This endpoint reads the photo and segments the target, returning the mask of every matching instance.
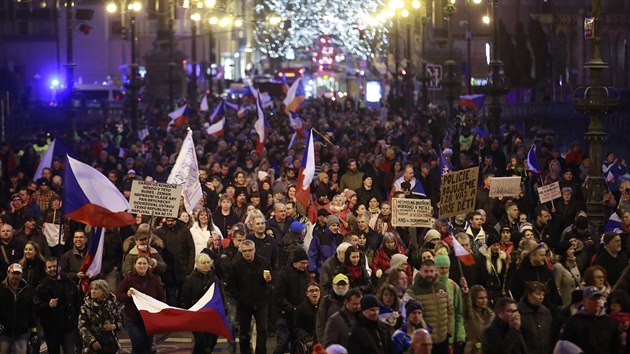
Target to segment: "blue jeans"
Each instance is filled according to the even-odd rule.
[[[146,335],[146,331],[143,323],[138,323],[131,321],[124,321],[124,325],[130,339],[132,346],[131,354],[151,354],[152,345],[153,341],[153,336]]]
[[[286,318],[281,316],[276,319],[276,325],[277,345],[273,353],[274,354],[282,354],[288,352],[289,346],[295,339],[293,328],[293,321],[291,317]]]
[[[27,354],[28,333],[24,333],[24,334],[12,336],[0,335],[0,354]]]

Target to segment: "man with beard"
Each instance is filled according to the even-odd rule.
[[[621,251],[621,237],[615,232],[607,232],[603,237],[603,249],[595,260],[594,264],[602,266],[606,271],[607,279],[610,285],[614,286],[619,278],[625,267],[628,267],[628,257],[625,253]]]
[[[410,288],[405,292],[405,297],[410,297],[418,301],[424,305],[424,318],[428,325],[432,327],[433,353],[438,354],[449,354],[449,339],[454,333],[454,313],[453,302],[449,297],[446,285],[438,281],[435,262],[429,259],[422,261],[419,273]]]
[[[46,334],[45,338],[49,354],[59,354],[62,347],[64,353],[74,353],[74,349],[77,336],[77,322],[81,300],[80,295],[76,286],[70,278],[59,274],[57,259],[53,257],[46,260],[46,273],[47,275],[36,289],[36,293],[39,300],[38,311],[43,329]]]
[[[341,176],[340,181],[340,191],[344,191],[345,189],[349,189],[355,191],[362,187],[362,182],[363,172],[359,172],[356,160],[350,158],[347,163],[347,169],[346,173]]]
[[[14,237],[14,231],[11,225],[7,223],[0,226],[0,279],[4,279],[6,274],[5,271],[10,264],[17,262],[23,257],[23,251],[26,243]]]
[[[322,344],[327,347],[334,344],[339,344],[346,348],[348,347],[349,331],[357,321],[357,316],[360,309],[361,292],[357,289],[352,289],[345,294],[343,307],[337,312],[332,315],[328,320],[325,327],[324,336],[321,340]]]
[[[517,308],[517,302],[513,299],[505,297],[498,300],[494,308],[496,316],[489,326],[484,330],[482,343],[483,353],[490,354],[527,354],[527,350],[520,330],[521,326],[521,316]]]
[[[379,320],[379,309],[380,305],[376,296],[370,294],[361,298],[361,310],[358,316],[356,324],[352,327],[348,337],[348,345],[346,346],[349,354],[375,353],[382,354],[386,354],[393,353],[393,348],[389,326]]]
[[[38,343],[34,303],[34,295],[32,290],[22,278],[23,268],[17,263],[12,263],[7,270],[7,276],[0,285],[0,352],[4,354],[8,353],[23,354],[27,353],[27,341],[33,344]]]
[[[334,314],[341,309],[344,303],[344,299],[349,292],[349,279],[345,274],[339,273],[333,278],[332,283],[333,285],[331,293],[323,297],[318,308],[316,318],[316,337],[320,342],[324,339],[327,320]]]

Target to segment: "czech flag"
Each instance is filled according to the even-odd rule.
[[[620,230],[621,230],[622,223],[622,219],[620,217],[617,213],[618,212],[613,212],[605,224],[603,228],[604,233],[609,232]]]
[[[302,80],[303,79],[299,78],[292,84],[287,93],[286,97],[283,101],[285,107],[284,111],[288,116],[290,112],[295,112],[299,108],[300,108],[305,98],[305,90],[302,84]]]
[[[455,237],[450,238],[452,241],[454,254],[457,256],[459,261],[464,264],[468,266],[474,265],[475,264],[475,260],[472,254],[461,245]]]
[[[135,304],[140,313],[144,323],[147,335],[152,335],[160,333],[185,332],[190,331],[211,333],[224,337],[233,343],[235,340],[228,323],[219,286],[214,282],[204,295],[189,309],[184,309],[172,307],[149,296],[135,289],[134,294],[132,297]]]
[[[537,160],[536,153],[536,145],[532,144],[526,158],[526,164],[529,170],[535,173],[540,173]]]
[[[217,122],[210,125],[206,128],[206,133],[209,135],[214,135],[215,137],[219,137],[223,135],[226,118],[224,117]]]
[[[89,280],[94,278],[101,273],[105,232],[105,228],[92,228],[92,234],[89,238],[88,242],[87,251],[82,263],[79,271],[85,273],[88,278],[83,278],[81,281],[82,292],[87,293],[89,284]]]
[[[311,128],[299,170],[297,182],[296,198],[304,208],[307,208],[311,203],[310,187],[315,173],[315,160],[313,136],[313,132]]]
[[[187,104],[184,104],[183,106],[168,114],[170,118],[170,121],[167,130],[174,126],[175,127],[184,126],[188,121],[190,117],[190,111]]]
[[[34,175],[33,180],[38,181],[36,180],[42,177],[42,172],[44,168],[51,168],[53,160],[56,157],[64,160],[66,155],[74,155],[70,149],[58,139],[56,137],[46,151],[43,156],[40,162]]]
[[[254,125],[256,131],[259,137],[256,149],[258,155],[261,156],[265,145],[267,136],[268,124],[263,110],[261,97],[259,92],[257,92],[256,106],[257,112],[257,119]]]
[[[226,115],[225,102],[226,101],[221,101],[217,106],[214,111],[210,117],[210,124],[216,123],[217,122],[221,120]]]
[[[291,127],[300,138],[306,138],[306,134],[304,130],[304,126],[303,121],[296,113],[290,111],[289,115],[290,121],[290,125]]]
[[[442,150],[440,146],[440,153],[439,168],[440,178],[444,175],[453,171],[453,168],[450,161],[445,158],[443,150]]]
[[[126,211],[130,209],[128,201],[108,178],[92,167],[68,156],[68,162],[65,172],[65,187],[63,203],[66,217],[93,227],[119,227],[131,225],[135,222],[135,218]]]
[[[475,94],[471,95],[466,95],[460,96],[458,103],[460,107],[467,108],[474,110],[480,110],[483,105],[485,101],[485,95],[481,94]]]

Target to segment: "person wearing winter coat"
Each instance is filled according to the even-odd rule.
[[[486,273],[484,277],[485,281],[484,286],[488,292],[491,300],[493,302],[499,298],[505,296],[505,281],[508,268],[507,255],[504,251],[501,251],[501,240],[500,236],[493,234],[489,234],[486,238],[486,244],[479,249],[479,254],[482,260],[482,267]]]
[[[529,354],[530,353],[550,353],[551,328],[552,318],[550,311],[542,304],[546,290],[545,285],[536,281],[527,283],[526,292],[518,304],[517,308],[521,316],[521,331]]]
[[[237,302],[237,317],[240,324],[239,340],[240,344],[240,353],[245,354],[252,354],[251,344],[250,329],[252,317],[255,318],[257,334],[256,339],[256,354],[266,354],[267,330],[268,313],[272,286],[272,267],[270,261],[263,257],[257,255],[254,240],[244,240],[239,247],[239,251],[243,256],[234,261],[228,276],[228,292]]]
[[[328,295],[332,288],[332,280],[334,276],[340,273],[346,273],[341,271],[345,258],[345,253],[349,246],[351,248],[351,243],[343,242],[337,246],[337,247],[334,255],[325,260],[321,267],[319,275],[319,282],[321,289],[322,293],[322,297]]]
[[[344,255],[344,260],[341,266],[336,271],[337,274],[342,273],[348,277],[350,284],[350,288],[357,288],[364,294],[372,293],[372,282],[365,268],[361,263],[361,254],[359,250],[352,246],[348,246]]]
[[[326,221],[326,228],[318,232],[314,232],[308,251],[309,260],[309,264],[308,268],[310,273],[314,273],[318,279],[321,268],[324,262],[334,254],[337,247],[341,242],[342,238],[341,234],[339,234],[340,221],[335,215],[329,215]]]
[[[452,345],[457,343],[459,347],[463,347],[466,337],[463,314],[463,307],[462,292],[460,287],[456,282],[449,278],[450,258],[445,254],[437,254],[435,260],[437,270],[439,277],[439,282],[445,285],[451,302],[452,302],[454,319],[454,335],[449,338],[449,343]]]
[[[59,354],[62,348],[65,353],[74,353],[75,342],[78,335],[77,326],[77,321],[81,304],[81,296],[75,283],[67,277],[61,275],[58,271],[58,263],[56,258],[49,258],[46,262],[46,272],[47,276],[42,280],[35,290],[38,299],[37,308],[37,312],[41,322],[44,331],[47,348],[49,354]]]
[[[581,275],[576,262],[575,252],[576,250],[576,241],[563,241],[556,246],[555,251],[558,261],[552,266],[552,271],[556,285],[563,302],[564,307],[570,306],[571,302],[572,294],[575,289],[580,287],[581,279]]]
[[[393,353],[393,346],[388,326],[378,320],[379,310],[379,303],[377,298],[373,295],[367,295],[361,298],[361,310],[358,316],[357,321],[351,328],[348,338],[348,354],[361,354],[366,353],[385,354],[389,354]]]
[[[306,292],[306,298],[296,309],[294,315],[294,328],[297,339],[309,348],[312,348],[313,344],[317,342],[315,327],[317,312],[321,298],[321,293],[319,285],[312,281],[308,286]]]
[[[117,301],[125,305],[123,316],[124,324],[132,344],[132,353],[136,354],[150,354],[153,342],[153,336],[147,336],[144,323],[132,297],[137,290],[160,301],[165,302],[164,290],[161,282],[159,278],[151,273],[149,266],[149,258],[143,254],[137,256],[132,273],[125,277],[120,284],[116,292]]]
[[[82,353],[89,354],[113,354],[118,353],[119,346],[115,331],[120,330],[122,326],[120,311],[117,304],[115,295],[109,291],[107,283],[104,280],[100,279],[90,283],[90,288],[89,293],[85,298],[84,303],[80,309],[78,323],[79,329],[79,333],[83,347]]]
[[[345,302],[345,298],[349,291],[349,281],[346,275],[342,274],[337,274],[332,281],[332,291],[327,295],[323,297],[318,308],[316,316],[316,337],[320,341],[324,340],[326,324],[329,318],[334,314],[341,309]]]
[[[195,268],[186,279],[182,287],[182,291],[180,297],[180,308],[188,309],[194,305],[208,290],[213,284],[221,288],[221,283],[216,276],[213,270],[213,260],[205,253],[200,253],[195,260]],[[211,353],[214,349],[218,340],[218,335],[202,332],[193,332],[194,341],[193,354],[198,354]]]
[[[379,278],[389,270],[391,258],[396,254],[406,254],[405,248],[397,240],[395,234],[391,233],[385,233],[381,245],[375,252],[372,262],[372,270],[376,277]],[[407,274],[410,276],[412,274]]]
[[[8,353],[8,349],[13,347],[13,352],[17,354],[26,354],[27,350],[27,341],[32,343],[38,341],[36,329],[36,321],[34,299],[34,295],[32,290],[22,278],[22,268],[18,263],[14,263],[8,266],[6,277],[0,285],[0,347]]]
[[[146,255],[149,259],[149,265],[154,275],[160,276],[165,273],[167,266],[160,254],[159,249],[164,249],[164,243],[161,238],[155,235],[151,235],[149,224],[145,223],[138,226],[135,235],[128,237],[123,244],[123,250],[125,254],[122,271],[123,278],[132,273],[134,267],[135,261],[140,254]]]
[[[294,323],[293,322],[296,309],[305,299],[304,295],[310,282],[309,275],[307,271],[308,259],[306,252],[302,249],[297,249],[293,254],[292,262],[281,268],[277,275],[274,277],[274,281],[272,301],[274,314],[276,319],[277,345],[274,354],[281,354],[287,351],[291,342],[295,339]]]
[[[484,329],[491,323],[495,316],[494,312],[488,307],[489,302],[489,296],[487,291],[482,285],[474,285],[468,291],[467,286],[462,288],[464,305],[463,314],[465,323],[466,339],[467,340],[464,349],[464,354],[482,354],[482,338]]]
[[[415,300],[411,299],[405,305],[406,318],[402,326],[394,332],[392,336],[393,354],[403,354],[407,352],[411,346],[412,336],[416,330],[421,328],[426,330],[430,333],[432,329],[423,319],[423,312],[424,308],[422,304]]]
[[[504,297],[497,300],[494,310],[496,315],[488,327],[485,328],[482,339],[482,349],[484,354],[528,354],[520,329],[521,327],[521,317],[518,311],[516,301],[510,298]]]
[[[161,279],[165,283],[167,303],[172,306],[177,306],[179,293],[186,277],[193,270],[195,255],[195,248],[193,240],[189,230],[184,223],[174,218],[166,218],[164,225],[155,231],[155,234],[161,238],[164,243],[164,249],[160,252],[167,266],[166,270]]]

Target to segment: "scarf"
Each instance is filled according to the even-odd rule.
[[[360,279],[362,275],[362,271],[359,262],[359,264],[355,265],[349,264],[351,265],[346,265],[346,267],[348,271],[348,275],[351,286],[352,285]]]

